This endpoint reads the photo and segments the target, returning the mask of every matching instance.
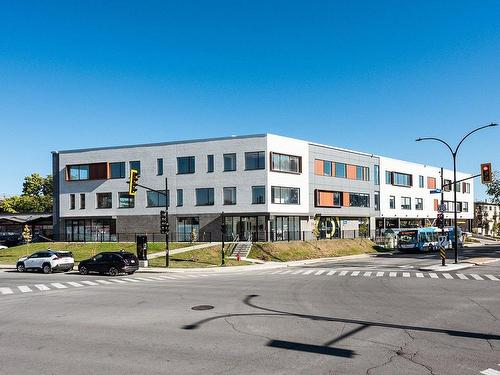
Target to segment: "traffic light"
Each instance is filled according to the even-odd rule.
[[[160,210],[160,230],[161,234],[165,234],[165,233],[169,232],[169,225],[168,221],[167,212],[162,210],[161,212]]]
[[[491,163],[485,163],[481,164],[481,181],[483,184],[487,184],[492,183],[492,174]]]
[[[223,223],[221,225],[221,232],[224,234],[226,234],[226,225],[227,224]]]
[[[444,215],[443,213],[439,213],[437,214],[436,223],[436,227],[441,228],[445,227],[444,226]]]
[[[129,184],[129,195],[135,196],[136,195],[138,182],[139,180],[138,171],[134,169],[131,169],[130,171]]]

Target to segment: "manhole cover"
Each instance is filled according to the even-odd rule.
[[[199,310],[197,311],[204,310],[209,310],[214,308],[214,306],[210,305],[196,305],[198,306],[194,306],[193,305],[192,310]]]

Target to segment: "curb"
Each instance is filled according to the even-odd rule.
[[[435,271],[439,272],[454,271],[470,268],[476,266],[473,264],[465,264],[461,263],[463,264],[450,264],[445,266],[439,265],[429,266],[418,268],[419,271]]]

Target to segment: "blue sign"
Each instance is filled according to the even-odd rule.
[[[431,190],[430,193],[433,194],[441,193],[442,191],[442,189],[433,189],[435,190]]]

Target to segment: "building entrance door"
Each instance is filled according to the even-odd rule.
[[[239,222],[237,222],[237,232],[241,241],[251,241],[253,233],[257,232],[257,217],[253,216],[242,216]]]

